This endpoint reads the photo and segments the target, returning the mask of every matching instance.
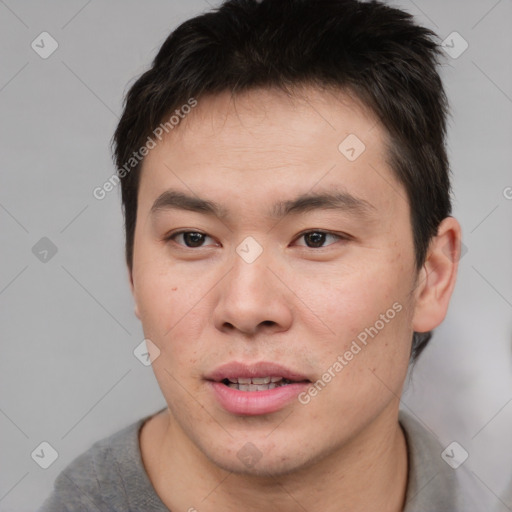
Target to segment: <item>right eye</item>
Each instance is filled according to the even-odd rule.
[[[166,236],[165,240],[171,240],[183,247],[188,248],[193,248],[202,247],[205,238],[211,238],[205,234],[200,232],[194,231],[182,231],[184,230]],[[176,241],[181,236],[184,244],[180,243]]]

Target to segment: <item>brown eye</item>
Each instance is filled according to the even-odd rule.
[[[298,238],[303,238],[306,242],[306,246],[310,248],[322,248],[325,242],[328,237],[333,237],[337,239],[344,239],[343,236],[332,233],[321,231],[315,230],[317,231],[311,231],[301,234]]]
[[[171,240],[176,241],[177,237],[182,237],[184,244],[178,243],[177,241],[178,245],[183,245],[188,248],[194,248],[201,247],[205,239],[210,237],[202,233],[193,231],[180,231],[182,232],[175,233],[167,238],[167,240]]]

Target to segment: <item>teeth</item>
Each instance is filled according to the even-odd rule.
[[[238,384],[230,382],[228,385],[230,388],[235,389],[242,391],[252,392],[257,391],[263,391],[273,389],[281,385],[275,383],[261,384],[260,385],[254,384]]]
[[[270,383],[271,379],[270,377],[266,377],[262,378],[253,378],[251,379],[253,384],[259,385],[262,384],[266,384]]]
[[[230,383],[236,384],[249,385],[249,384],[260,385],[279,382],[283,380],[286,382],[289,382],[281,377],[272,377],[268,377],[252,378],[230,378],[228,379]]]
[[[259,385],[253,386],[257,388],[256,391],[262,391],[275,388],[276,387],[278,387],[274,384],[261,384],[263,385]]]
[[[268,377],[248,378],[229,378],[224,380],[224,382],[228,387],[242,391],[264,391],[292,383],[290,381],[281,377],[273,376],[266,376]]]

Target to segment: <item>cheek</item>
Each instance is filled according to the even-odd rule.
[[[184,269],[177,265],[172,264],[165,250],[146,233],[142,231],[136,235],[133,266],[134,286],[135,299],[139,309],[143,326],[152,329],[159,327],[159,336],[170,329],[180,316],[184,314],[183,310],[192,297],[194,290],[197,286],[197,280],[189,276],[191,269]]]
[[[146,337],[158,340],[172,331],[174,326],[185,313],[185,308],[188,301],[187,296],[184,292],[187,288],[179,272],[162,271],[157,262],[139,260],[134,267],[134,294],[135,298]]]
[[[401,284],[405,281],[388,269],[380,269],[370,265],[355,267],[344,267],[340,272],[326,272],[323,276],[318,273],[313,277],[306,280],[301,278],[300,283],[296,288],[297,294],[310,309],[330,328],[332,335],[345,337],[357,334],[358,330],[372,324],[378,319],[380,314],[392,307],[393,303],[403,299],[406,287]]]
[[[310,330],[314,324],[317,332],[315,344],[316,352],[321,360],[321,370],[327,371],[335,362],[339,356],[344,356],[343,377],[337,381],[343,381],[343,386],[352,381],[356,385],[362,380],[367,379],[371,370],[381,372],[387,378],[393,374],[393,368],[407,367],[412,331],[410,327],[413,309],[409,295],[411,276],[409,266],[397,263],[400,259],[395,255],[375,261],[360,261],[353,265],[344,267],[336,272],[328,271],[323,276],[318,274],[308,280],[300,279],[300,295],[308,307],[303,309],[305,315],[312,319],[308,322]]]
[[[194,372],[201,354],[211,353],[213,347],[205,346],[207,339],[203,334],[211,320],[211,305],[207,293],[214,283],[208,279],[205,270],[171,268],[159,269],[157,265],[145,264],[137,275],[136,288],[137,302],[145,337],[150,339],[160,350],[160,357],[156,362],[165,364],[167,368],[172,369],[173,374],[187,367],[189,372]],[[158,365],[153,368],[157,374]],[[161,377],[166,378],[165,372]],[[168,384],[172,385],[172,379]]]

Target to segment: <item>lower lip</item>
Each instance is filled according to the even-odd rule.
[[[213,382],[209,382],[216,398],[222,407],[230,413],[244,415],[260,415],[267,414],[279,411],[292,401],[303,391],[309,386],[308,382],[288,384],[264,391],[241,391],[230,387],[220,382]]]

